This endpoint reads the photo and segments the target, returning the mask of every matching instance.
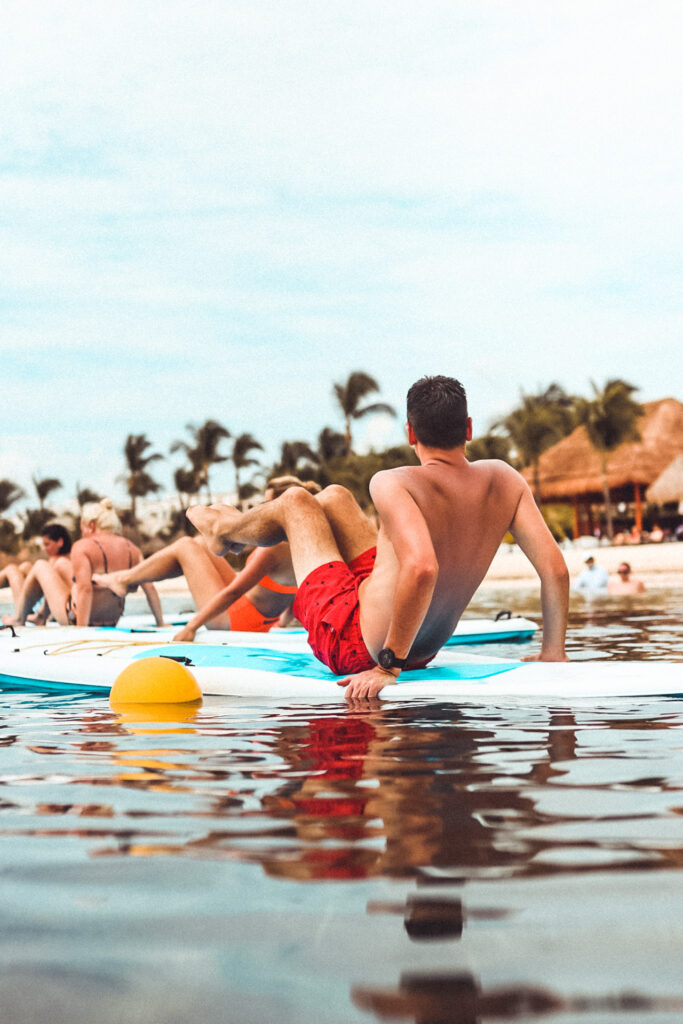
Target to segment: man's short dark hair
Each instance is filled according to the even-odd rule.
[[[412,385],[407,394],[407,418],[419,442],[427,447],[451,449],[462,445],[466,442],[468,414],[465,389],[456,379],[443,376],[428,376],[422,378]]]

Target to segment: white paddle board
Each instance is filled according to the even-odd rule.
[[[538,628],[537,623],[530,619],[505,612],[495,618],[477,618],[461,619],[446,646],[497,642],[512,642],[532,639]],[[168,635],[169,639],[190,619],[190,615],[168,616],[169,625],[165,627],[154,626],[152,616],[144,614],[136,615],[123,615],[115,628],[117,632],[151,632],[157,636]],[[197,633],[196,642],[220,643],[233,633],[229,631],[208,630],[202,626]],[[305,636],[305,631],[299,628],[282,630],[276,627],[269,631],[269,636],[284,634],[291,636]]]
[[[106,695],[122,670],[136,660],[152,657],[168,657],[187,665],[205,695],[289,701],[340,701],[344,696],[335,676],[313,657],[302,635],[227,632],[223,643],[169,643],[165,637],[118,633],[110,629],[62,627],[24,628],[13,638],[9,631],[0,631],[0,687],[62,692],[97,692]],[[444,648],[425,670],[402,672],[397,685],[389,685],[382,692],[382,699],[430,701],[484,701],[493,698],[519,698],[566,703],[585,698],[683,696],[683,663],[666,662],[576,661],[565,663],[529,663],[482,656]]]

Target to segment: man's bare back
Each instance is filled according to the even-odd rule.
[[[525,486],[521,477],[505,463],[494,461],[468,462],[460,449],[443,458],[433,459],[418,467],[407,467],[386,471],[393,478],[386,489],[390,505],[396,506],[396,489],[401,487],[424,520],[438,566],[438,574],[428,610],[411,647],[409,661],[421,662],[433,656],[451,636],[462,614],[482,580],[506,532],[510,529]],[[362,633],[369,649],[375,656],[383,646],[389,623],[398,570],[398,560],[384,523],[381,515],[375,567],[370,577],[361,584],[360,591]],[[375,478],[372,487],[373,497],[381,503],[382,479]]]

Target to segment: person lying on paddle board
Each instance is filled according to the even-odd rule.
[[[202,537],[182,537],[131,568],[112,573],[97,575],[96,581],[122,596],[143,584],[184,575],[199,611],[173,639],[181,641],[193,641],[200,625],[206,625],[208,629],[265,632],[277,624],[283,612],[291,608],[297,589],[289,548],[285,541],[273,547],[252,552],[244,568],[238,574],[223,557],[212,555]],[[282,476],[268,481],[264,499],[267,503],[294,486],[314,494],[321,490],[314,481],[302,481],[293,476]]]
[[[407,436],[421,464],[380,471],[370,481],[370,492],[379,520],[378,532],[346,489],[334,484],[315,496],[293,488],[274,501],[243,512],[227,505],[191,506],[186,513],[216,555],[239,550],[246,545],[272,546],[288,539],[299,590],[292,611],[305,627],[312,652],[338,676],[349,700],[368,699],[395,682],[402,669],[426,666],[452,634],[459,619],[482,580],[506,532],[510,531],[540,577],[544,629],[541,652],[531,660],[564,661],[569,583],[566,564],[521,474],[499,460],[466,461],[465,445],[473,433],[463,386],[451,377],[423,377],[410,388],[407,399]]]

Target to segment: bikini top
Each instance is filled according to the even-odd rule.
[[[269,576],[265,576],[258,581],[258,585],[271,592],[289,595],[295,595],[298,589],[296,585],[293,586],[280,584],[273,580]],[[247,559],[247,563],[256,553],[256,549],[251,552]]]
[[[105,551],[102,546],[95,538],[91,537],[92,542],[100,549],[102,555],[104,567],[104,574],[109,572],[107,559]],[[129,541],[126,538],[126,543],[128,546],[128,569],[132,568],[132,547]],[[72,581],[76,583],[76,577],[72,575]],[[110,588],[101,588],[105,590]]]
[[[267,576],[260,579],[258,585],[268,590],[277,593],[291,595],[295,595],[297,592],[297,586],[284,585],[276,582]]]

